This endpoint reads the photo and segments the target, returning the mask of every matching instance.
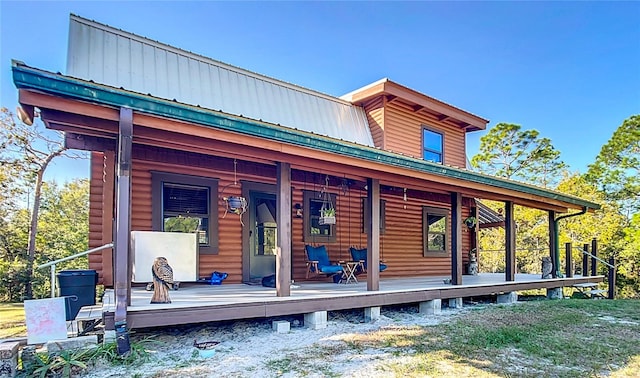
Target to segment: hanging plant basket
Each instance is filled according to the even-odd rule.
[[[226,212],[233,213],[238,215],[242,215],[246,212],[248,205],[246,198],[238,196],[230,196],[228,197],[222,197],[226,205]]]
[[[325,209],[321,209],[321,214],[319,218],[319,224],[322,225],[329,225],[336,224],[335,209],[333,208],[329,208]]]
[[[464,220],[464,224],[470,229],[472,229],[476,227],[477,223],[477,218],[472,216],[470,217],[469,217]]]
[[[329,184],[329,180],[328,175],[325,179],[325,185],[322,191],[322,196],[323,200],[321,209],[320,210],[319,225],[331,225],[336,224],[336,213],[335,209],[331,200],[331,194],[326,190]]]

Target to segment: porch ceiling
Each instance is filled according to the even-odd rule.
[[[14,84],[21,90],[20,100],[22,104],[68,112],[74,115],[82,106],[89,106],[100,111],[75,115],[95,117],[117,122],[117,111],[108,107],[128,107],[134,109],[134,123],[142,122],[145,127],[219,141],[222,148],[226,144],[239,144],[261,151],[260,158],[274,161],[307,162],[322,160],[336,165],[336,171],[346,168],[363,177],[379,177],[381,181],[405,187],[432,188],[442,191],[461,192],[464,196],[500,200],[508,200],[521,205],[542,209],[563,212],[569,209],[599,209],[601,205],[580,198],[538,187],[426,161],[394,153],[263,122],[233,116],[210,110],[178,103],[40,70],[14,62],[13,71]],[[76,122],[58,123],[63,129],[79,133],[87,128]],[[107,130],[89,130],[88,134],[112,138],[114,130],[109,126]],[[53,101],[45,101],[36,95],[28,96],[35,91],[54,96]]]

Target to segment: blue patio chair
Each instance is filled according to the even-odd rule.
[[[316,247],[309,245],[305,245],[305,252],[307,256],[307,261],[306,263],[307,267],[306,278],[308,279],[311,273],[316,276],[320,275],[331,276],[339,275],[341,278],[343,271],[343,267],[336,264],[331,264],[326,248],[324,245]]]
[[[368,267],[367,256],[367,248],[358,249],[354,247],[350,247],[349,250],[353,261],[359,261],[363,263],[356,269],[359,270],[355,273],[365,273]],[[387,265],[382,262],[379,262],[379,271],[381,272],[387,269]]]

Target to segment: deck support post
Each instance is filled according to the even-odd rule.
[[[448,307],[452,309],[458,309],[463,308],[463,298],[450,298],[448,301]]]
[[[565,242],[565,275],[568,279],[573,277],[573,267],[572,248],[572,244],[571,242],[567,242],[566,244]]]
[[[292,214],[291,197],[291,167],[289,163],[278,162],[277,165],[277,221],[277,236],[278,244],[276,260],[276,295],[279,297],[286,297],[290,296],[291,272],[291,218]]]
[[[517,292],[513,291],[515,292],[509,292],[497,295],[497,303],[500,304],[512,304],[517,302],[518,298]]]
[[[435,299],[431,300],[422,302],[419,303],[419,312],[420,314],[429,315],[437,315],[441,313],[441,299]]]
[[[547,299],[563,299],[564,297],[563,292],[563,288],[561,287],[557,287],[559,288],[548,288],[547,291]]]
[[[365,322],[367,323],[374,322],[380,319],[381,309],[380,307],[366,307],[364,310],[364,314]]]
[[[462,224],[462,195],[458,192],[452,192],[451,197],[451,273],[452,277],[451,281],[452,285],[462,285],[462,234],[461,230]]]
[[[506,265],[505,274],[505,281],[515,281],[516,253],[516,237],[515,232],[514,209],[514,205],[512,201],[505,201],[505,267]]]
[[[115,296],[116,304],[114,318],[115,328],[117,336],[117,351],[119,355],[129,354],[130,346],[126,321],[127,315],[127,306],[130,305],[131,295],[130,232],[130,226],[131,208],[130,204],[131,192],[132,137],[133,131],[133,111],[128,108],[121,108],[119,126],[116,181],[116,219],[114,241],[114,260]]]
[[[317,312],[308,313],[304,314],[304,323],[305,327],[316,330],[318,329],[322,329],[327,327],[327,311],[315,311]]]
[[[369,263],[369,267],[367,270],[367,291],[379,291],[379,264],[377,263],[380,259],[380,187],[378,179],[367,178],[367,203],[369,211],[369,221],[367,225],[367,260]]]
[[[597,258],[596,260],[597,252],[597,239],[593,238],[595,239],[592,239],[591,248],[591,255],[592,253],[591,262],[591,276],[596,276],[597,274]]]

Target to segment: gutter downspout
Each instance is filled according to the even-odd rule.
[[[557,217],[554,222],[554,231],[553,229],[555,239],[554,252],[554,263],[553,261],[555,272],[555,277],[563,277],[560,267],[559,239],[558,222],[559,220],[577,216],[585,214],[588,211],[589,207],[584,207],[580,212],[571,214],[567,214],[562,216]]]

